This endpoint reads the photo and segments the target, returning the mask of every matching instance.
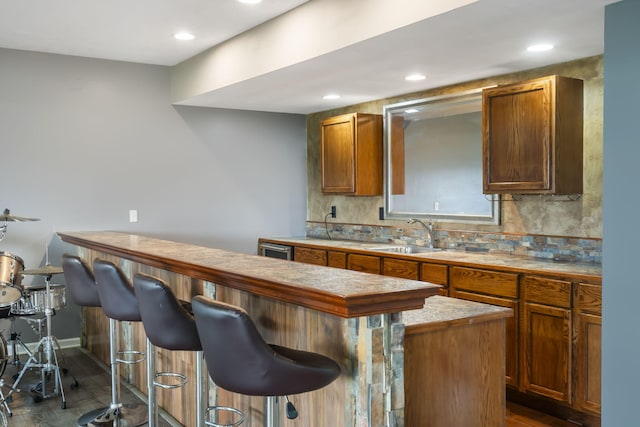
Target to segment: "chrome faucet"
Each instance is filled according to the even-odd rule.
[[[429,248],[433,248],[434,234],[434,227],[432,219],[430,217],[429,220],[428,225],[423,222],[422,220],[414,218],[410,218],[407,222],[410,224],[417,223],[421,224],[425,229],[427,233],[428,238],[428,242],[427,247]]]

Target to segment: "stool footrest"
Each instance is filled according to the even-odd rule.
[[[235,408],[223,406],[211,406],[206,408],[207,418],[208,420],[210,412],[214,412],[214,415],[217,415],[222,412],[226,413],[233,414],[238,418],[234,420],[223,424],[217,422],[205,420],[205,425],[213,427],[233,427],[241,424],[245,421],[245,416],[243,412]]]
[[[172,372],[159,372],[155,374],[155,378],[153,382],[154,386],[157,386],[166,389],[172,389],[182,387],[188,382],[187,377],[183,374]],[[178,378],[178,383],[169,384],[157,381],[158,378],[162,378],[165,377]]]
[[[129,364],[134,364],[139,363],[145,360],[145,353],[140,351],[131,350],[119,351],[117,353],[118,357],[114,360],[118,363]],[[142,356],[139,358],[133,358],[138,356]]]

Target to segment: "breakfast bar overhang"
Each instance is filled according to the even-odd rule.
[[[298,419],[286,421],[291,426],[339,426],[349,427],[418,425],[405,423],[405,400],[419,401],[417,382],[428,389],[429,366],[412,367],[411,390],[405,383],[405,330],[411,330],[413,348],[428,348],[435,332],[441,334],[438,348],[432,348],[424,364],[435,363],[439,353],[446,358],[462,356],[475,359],[485,378],[450,378],[453,387],[462,382],[466,394],[481,408],[497,421],[484,425],[500,425],[500,418],[504,419],[504,319],[512,314],[508,309],[436,297],[439,286],[428,283],[268,258],[119,232],[57,232],[62,240],[77,247],[78,254],[90,264],[96,257],[116,262],[130,278],[138,272],[156,276],[167,282],[178,298],[188,300],[199,294],[242,307],[247,311],[269,343],[320,353],[337,361],[343,371],[338,379],[323,389],[292,397],[300,415]],[[99,308],[83,308],[82,345],[104,362],[108,360],[108,322]],[[210,383],[208,404],[229,406],[241,409],[247,416],[244,426],[261,426],[264,419],[263,398],[232,394]],[[184,426],[194,425],[195,416],[189,403],[195,400],[195,387],[189,385],[178,398],[170,390],[158,392],[159,405]],[[158,364],[159,370],[181,371],[194,378],[194,355],[188,352],[161,352]],[[135,322],[124,325],[121,340],[130,347],[142,349],[145,344],[144,328]],[[124,379],[140,390],[145,390],[146,379],[144,369],[124,369]],[[474,356],[475,348],[464,348],[466,340],[478,338],[478,334],[487,339],[481,355]],[[438,386],[445,395],[448,391],[441,372]],[[454,337],[456,345],[449,348],[443,338]],[[469,336],[467,328],[489,327],[492,332],[476,329]],[[421,360],[412,349],[411,360]],[[488,371],[496,380],[485,381]],[[436,306],[447,307],[446,313],[439,312]],[[220,342],[220,351],[225,351],[225,344]],[[491,402],[484,402],[489,391]],[[412,393],[411,399],[405,398],[405,393]],[[464,329],[464,335],[455,335]]]

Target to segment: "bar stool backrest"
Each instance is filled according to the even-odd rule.
[[[91,307],[101,307],[99,295],[95,280],[94,274],[84,260],[77,256],[67,254],[63,254],[62,265],[67,288],[74,303],[80,306]]]
[[[103,311],[107,317],[121,321],[141,321],[140,313],[135,293],[132,285],[122,270],[115,264],[109,261],[99,259],[95,259],[93,263],[97,286]]]
[[[172,290],[162,281],[154,277],[138,273],[134,277],[133,283],[146,335],[153,345],[170,350],[179,350],[198,351],[202,350],[196,327],[194,316],[184,308],[182,303],[176,297]]]

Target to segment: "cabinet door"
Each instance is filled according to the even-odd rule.
[[[323,121],[321,127],[321,151],[322,191],[325,193],[355,193],[355,115],[349,114],[328,119]]]
[[[602,319],[601,315],[602,299],[602,290],[600,285],[582,284],[577,285],[576,297],[575,328],[575,346],[574,363],[575,385],[575,406],[580,410],[598,415],[601,413],[601,365]]]
[[[483,107],[486,142],[484,147],[485,165],[485,192],[497,191],[506,188],[512,191],[529,190],[533,189],[546,190],[550,189],[549,161],[552,110],[549,81],[540,81],[488,90],[484,92]]]
[[[583,84],[581,80],[557,76],[549,76],[530,81],[485,89],[483,93],[483,189],[485,193],[569,194],[582,192],[583,96]]]
[[[501,298],[477,294],[469,292],[452,290],[452,297],[483,303],[510,308],[513,310],[514,316],[505,319],[505,366],[506,384],[513,387],[518,387],[518,323],[518,305],[517,301],[512,300],[505,298]]]
[[[551,398],[562,402],[571,403],[571,363],[572,358],[571,345],[571,310],[527,302],[524,304],[523,339],[523,378],[522,385],[525,391]]]
[[[382,178],[383,174],[382,119],[382,115],[372,114],[355,113],[338,116],[323,120],[321,124],[321,177],[323,193],[340,194],[347,194],[357,196],[366,196],[381,195],[383,188]]]
[[[294,261],[299,262],[317,265],[326,266],[327,264],[327,251],[323,250],[310,248],[300,247],[294,247]]]
[[[358,271],[376,274],[381,274],[380,261],[380,257],[374,256],[355,254],[348,254],[348,269]]]

